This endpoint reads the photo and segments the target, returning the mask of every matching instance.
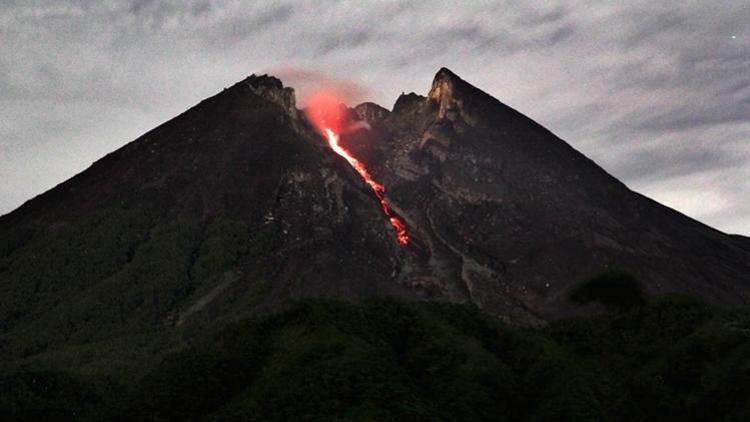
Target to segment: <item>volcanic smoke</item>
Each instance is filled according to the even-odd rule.
[[[383,212],[396,232],[396,239],[400,245],[404,246],[409,243],[409,237],[404,223],[391,208],[385,196],[385,186],[374,180],[364,164],[355,157],[339,143],[342,123],[341,119],[342,103],[337,96],[326,92],[319,92],[311,96],[308,103],[307,112],[310,119],[325,136],[332,150],[347,161],[358,173],[373,192],[380,203]]]

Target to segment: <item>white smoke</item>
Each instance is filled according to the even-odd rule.
[[[354,106],[367,100],[371,95],[370,90],[357,82],[329,75],[319,71],[315,70],[286,66],[288,67],[278,67],[266,70],[268,74],[278,77],[287,86],[294,87],[297,106],[303,108],[307,106],[308,99],[316,92],[324,91],[333,93],[349,106]]]
[[[371,130],[371,127],[369,123],[365,121],[358,121],[356,122],[351,124],[344,129],[343,128],[342,133],[351,133],[361,129],[367,130]]]

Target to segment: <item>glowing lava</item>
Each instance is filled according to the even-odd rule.
[[[350,153],[339,144],[339,136],[330,129],[324,128],[330,146],[336,153],[342,157],[358,172],[365,182],[372,190],[380,202],[382,210],[389,219],[390,223],[396,231],[397,240],[401,245],[405,245],[410,241],[404,224],[399,217],[397,217],[389,205],[385,197],[385,190],[384,186],[373,179],[362,162],[353,157]]]
[[[324,133],[332,150],[345,159],[359,174],[375,195],[380,203],[383,212],[396,232],[396,239],[400,245],[408,245],[409,237],[404,223],[391,208],[385,197],[385,187],[381,184],[374,180],[364,164],[353,156],[339,142],[339,135],[341,128],[341,118],[342,104],[336,96],[328,93],[317,93],[311,97],[308,107],[308,115],[316,126]]]

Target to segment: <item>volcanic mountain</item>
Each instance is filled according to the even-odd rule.
[[[324,135],[296,105],[293,90],[272,76],[250,76],[99,160],[87,170],[0,218],[0,347],[3,355],[70,354],[70,360],[85,360],[89,345],[112,350],[149,342],[150,336],[166,339],[174,326],[197,332],[264,310],[290,298],[321,296],[352,300],[381,295],[455,302],[469,302],[512,321],[534,323],[576,312],[568,296],[573,285],[611,264],[635,273],[649,293],[686,292],[720,304],[741,304],[750,300],[750,239],[723,234],[632,191],[546,129],[444,69],[439,70],[427,95],[401,94],[391,111],[370,102],[344,109],[345,123],[357,129],[339,135],[341,145],[366,166],[373,179],[385,187],[383,199],[407,229],[409,242],[401,245],[380,199],[347,160],[334,153]]]

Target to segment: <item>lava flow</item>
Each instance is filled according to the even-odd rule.
[[[339,134],[341,130],[341,102],[336,96],[326,93],[317,93],[310,99],[308,107],[308,114],[313,122],[325,135],[332,150],[347,161],[359,174],[375,195],[380,203],[383,212],[396,232],[396,239],[400,245],[406,246],[409,242],[409,236],[404,223],[401,219],[391,208],[385,196],[385,187],[373,179],[365,165],[339,144]]]

